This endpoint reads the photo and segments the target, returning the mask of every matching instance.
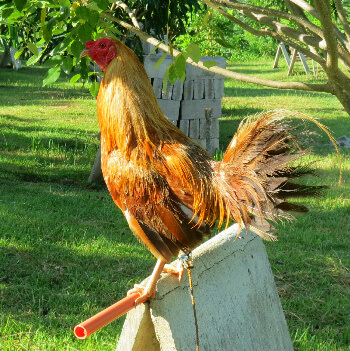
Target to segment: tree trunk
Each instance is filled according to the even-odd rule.
[[[0,63],[0,67],[3,68],[7,67],[8,65],[11,61],[11,59],[10,50],[7,50],[6,47],[2,58],[2,59]]]
[[[88,183],[96,183],[103,184],[104,182],[104,180],[101,167],[101,146],[100,146],[97,152],[94,163],[92,168],[88,179]]]
[[[336,96],[344,108],[346,112],[350,115],[350,94],[339,89],[339,91],[336,91],[334,95]]]

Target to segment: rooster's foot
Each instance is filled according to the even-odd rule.
[[[154,298],[155,296],[156,291],[155,287],[151,289],[138,284],[135,284],[134,287],[127,292],[127,296],[128,296],[135,293],[139,293],[140,296],[135,300],[135,305],[137,305],[146,301],[150,298]]]
[[[133,293],[139,293],[140,295],[135,301],[135,305],[142,303],[148,300],[148,298],[154,298],[156,293],[156,285],[160,275],[164,267],[165,263],[162,259],[158,259],[155,267],[152,273],[152,274],[148,280],[146,287],[139,285],[134,285],[134,288],[128,291],[127,295],[129,295]]]
[[[168,273],[173,274],[178,276],[179,283],[181,281],[184,273],[185,268],[184,267],[181,263],[181,262],[177,265],[169,264],[165,264],[165,265],[162,272],[164,273]]]

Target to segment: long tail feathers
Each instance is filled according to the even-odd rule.
[[[307,208],[301,205],[293,204],[285,200],[291,197],[303,197],[317,194],[325,187],[319,186],[304,186],[290,181],[313,172],[303,165],[292,165],[290,164],[311,151],[303,150],[297,140],[298,133],[297,128],[292,125],[290,118],[296,114],[289,111],[271,111],[255,116],[249,117],[242,121],[221,162],[213,163],[214,175],[213,182],[219,194],[217,201],[219,206],[219,227],[224,223],[224,217],[229,217],[238,223],[241,227],[245,226],[266,240],[276,240],[273,223],[281,219],[291,219],[295,218],[288,212],[306,212]],[[335,146],[334,140],[327,128],[317,121],[309,117],[298,115],[303,119],[311,120],[327,134]]]

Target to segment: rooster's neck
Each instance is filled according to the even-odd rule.
[[[165,118],[164,114],[159,106],[150,81],[142,65],[134,53],[127,48],[122,54],[118,48],[119,55],[111,63],[106,72],[99,91],[98,100],[98,116],[102,137],[108,150],[118,149],[123,152],[130,153],[130,148],[134,148],[145,142],[158,146],[161,141],[167,140],[171,141],[177,135],[178,131],[176,127]]]

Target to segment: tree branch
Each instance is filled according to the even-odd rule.
[[[251,33],[256,36],[269,36],[281,42],[283,42],[292,47],[298,51],[318,62],[321,66],[325,65],[324,59],[318,55],[317,51],[313,47],[309,47],[309,51],[300,45],[294,42],[287,37],[283,35],[277,34],[277,33],[267,29],[259,30],[255,29],[248,25],[244,22],[238,19],[234,16],[228,13],[219,7],[215,5],[211,2],[210,6],[224,16],[234,23],[238,24],[240,26],[245,30]]]
[[[323,50],[327,49],[322,45],[323,41],[316,38],[284,24],[277,21],[265,15],[259,14],[251,13],[247,11],[243,11],[244,15],[258,22],[268,26],[275,30],[278,34],[283,35],[290,37],[295,40],[297,40],[304,44],[309,45]]]
[[[314,2],[317,11],[319,15],[319,19],[321,23],[324,34],[327,47],[327,52],[326,65],[331,74],[338,75],[338,54],[337,43],[336,38],[333,31],[333,25],[331,17],[331,11],[329,2],[325,0],[315,0]]]
[[[273,17],[282,18],[287,20],[292,21],[306,28],[313,33],[322,38],[323,38],[323,34],[321,28],[309,21],[304,18],[295,15],[290,13],[278,10],[261,7],[238,2],[231,0],[199,0],[202,2],[212,7],[216,5],[217,8],[220,5],[240,11],[246,10],[246,11],[257,14],[260,14]]]
[[[117,6],[122,8],[129,16],[133,24],[136,28],[140,29],[140,26],[137,20],[135,15],[134,14],[125,3],[121,1],[114,2]]]
[[[346,46],[347,49],[350,53],[350,26],[346,16],[346,13],[342,4],[340,0],[334,0],[335,6],[336,6],[339,18],[343,26],[344,31],[347,39]]]
[[[245,30],[256,36],[267,36],[269,35],[267,31],[265,30],[259,30],[254,28],[230,14],[225,11],[211,2],[205,0],[201,0],[201,1],[214,9],[222,15],[229,19],[229,20],[243,28]]]
[[[224,15],[225,12],[214,4],[219,3],[224,3],[235,9],[247,17],[257,22],[270,27],[278,33],[271,36],[277,39],[277,34],[284,37],[289,37],[310,47],[311,46],[316,49],[306,51],[300,44],[297,50],[307,55],[314,60],[322,65],[325,61],[317,54],[317,49],[326,50],[324,38],[321,28],[314,25],[310,22],[304,21],[301,17],[292,15],[281,11],[273,10],[231,1],[225,0],[201,0],[201,1]],[[293,20],[298,23],[302,27],[308,27],[309,30],[312,27],[313,32],[318,36],[316,37],[312,36],[305,32],[293,28],[277,21],[268,16],[283,16],[287,19]],[[294,42],[293,47],[297,49]],[[285,41],[280,39],[278,40]]]
[[[289,0],[284,0],[284,2],[286,6],[292,14],[302,18],[304,21],[309,22],[310,22],[303,10],[304,9],[302,9],[291,1]],[[316,48],[310,45],[308,47],[311,52],[315,55],[316,55],[321,58]],[[306,32],[307,29],[304,26],[304,24],[301,24],[297,23],[298,28],[301,30]]]
[[[225,16],[239,25],[242,25],[238,22],[245,23],[226,13],[223,9],[216,5],[218,3],[228,4],[230,7],[234,7],[238,12],[255,21],[273,29],[269,31],[268,29],[261,30],[251,29],[246,25],[242,27],[255,35],[263,36],[264,35],[268,35],[280,41],[284,42],[298,51],[309,57],[320,64],[325,69],[327,69],[326,62],[318,53],[319,48],[325,52],[327,49],[327,43],[325,39],[318,41],[318,39],[309,35],[300,30],[297,30],[281,23],[264,14],[275,12],[276,16],[280,11],[265,9],[255,6],[239,3],[234,0],[200,0],[204,3],[218,11],[221,14]],[[347,69],[350,65],[350,56],[344,47],[345,47],[343,37],[338,28],[333,25],[328,30],[328,35],[333,35],[333,31],[343,46],[337,45],[338,54],[340,59]],[[296,9],[303,10],[293,3],[295,2],[305,4],[302,0],[289,0],[295,5]],[[301,45],[298,43],[303,43],[307,45],[308,49]],[[317,11],[313,8],[315,15],[317,12],[317,17],[320,18]],[[306,24],[299,21],[299,26]],[[310,6],[307,4],[306,8],[310,11]],[[243,10],[238,10],[238,8],[245,9]],[[320,32],[322,29],[317,27]],[[324,37],[323,33],[320,39]],[[348,90],[346,86],[344,90]],[[342,79],[345,85],[345,82],[342,77]],[[328,12],[330,15],[330,10]]]
[[[317,19],[319,19],[319,15],[315,8],[310,5],[310,4],[303,0],[289,0],[293,3]]]
[[[311,84],[296,82],[282,82],[259,78],[235,72],[216,66],[209,68],[211,69],[206,68],[200,60],[197,64],[188,57],[187,62],[195,66],[208,71],[213,72],[226,77],[254,84],[280,89],[287,89],[309,91],[316,91],[320,92],[333,93],[333,90],[330,84]],[[142,31],[104,11],[100,15],[113,21],[136,34],[142,39],[164,51],[170,54],[170,48],[153,37]],[[176,56],[180,54],[180,51],[173,49],[173,55]]]
[[[243,22],[239,20],[234,16],[229,14],[225,11],[219,7],[215,5],[212,1],[206,0],[200,0],[210,6],[233,22],[239,25],[244,29],[255,35],[260,36],[269,36],[281,42],[283,42],[317,62],[323,67],[325,63],[324,59],[318,55],[317,50],[311,50],[304,47],[289,39],[285,34],[289,32],[289,28],[291,29],[294,34],[296,30],[284,25],[278,22],[273,20],[266,16],[263,17],[266,19],[261,22],[269,22],[269,26],[277,30],[275,32],[267,29],[259,30],[254,29]],[[251,13],[245,10],[242,10],[241,13],[250,18],[256,21],[259,21],[257,14]],[[312,37],[313,38],[313,42],[316,46],[318,48],[320,44],[316,39]],[[294,35],[299,42],[300,40],[300,36],[304,36],[304,34],[299,34],[301,35]],[[285,30],[279,30],[279,25],[281,25]],[[263,23],[267,25],[267,23]]]
[[[324,35],[321,28],[315,25],[303,16],[299,16],[290,14],[282,11],[271,9],[245,4],[240,3],[235,0],[199,0],[210,6],[214,3],[217,4],[221,4],[227,7],[235,9],[240,12],[246,10],[250,13],[255,14],[257,13],[266,15],[267,16],[282,18],[295,22],[298,26],[302,26],[306,28],[310,31],[318,36],[323,39]],[[317,19],[319,19],[319,15],[315,8],[310,5],[302,0],[289,0],[301,9],[311,14]],[[349,52],[348,46],[350,45],[346,40],[345,35],[333,24],[333,29],[337,38],[343,47]],[[321,40],[319,49],[325,49]],[[315,50],[311,51],[315,54]]]
[[[317,19],[321,20],[320,19],[320,16],[319,11],[303,0],[289,0],[310,14]],[[333,29],[337,38],[343,46],[345,48],[348,50],[348,43],[346,43],[344,36],[337,27],[333,25]]]

